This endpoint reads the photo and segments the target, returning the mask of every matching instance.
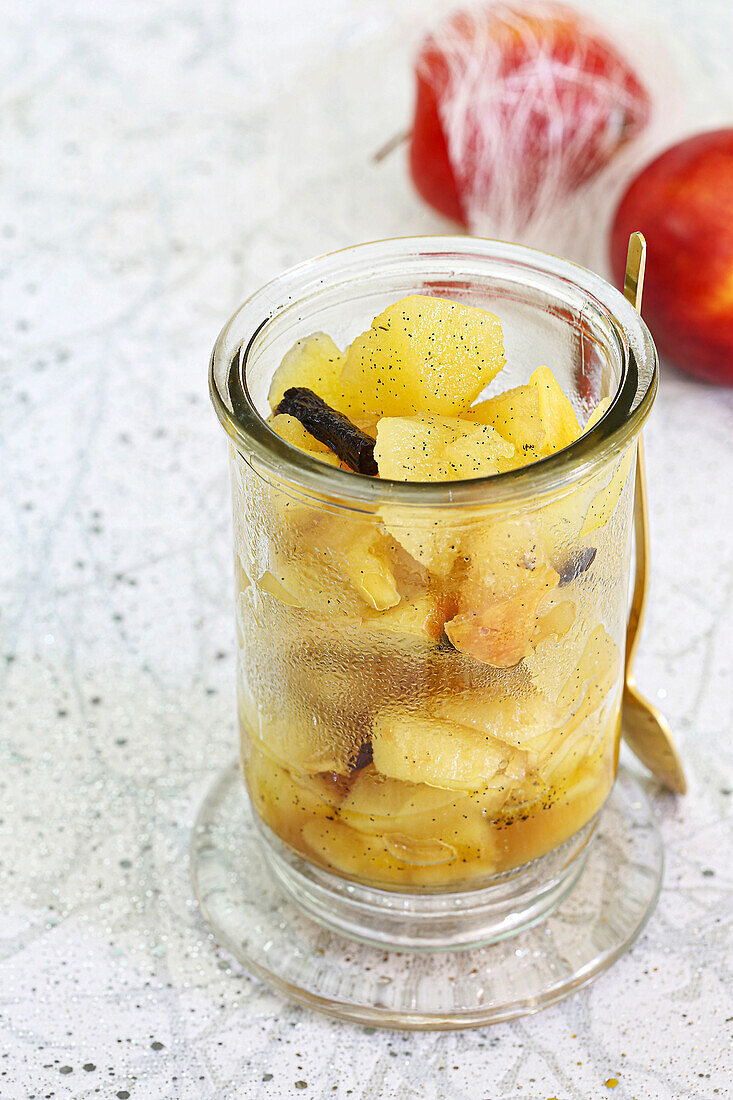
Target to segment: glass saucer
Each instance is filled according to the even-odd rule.
[[[551,914],[535,926],[499,942],[459,951],[426,953],[389,950],[364,945],[325,929],[306,916],[278,885],[270,869],[237,764],[220,774],[204,801],[192,834],[191,859],[192,880],[203,914],[220,945],[258,979],[290,999],[336,1017],[374,1026],[427,1030],[479,1026],[527,1015],[558,1001],[595,979],[635,942],[654,908],[661,884],[663,861],[662,841],[642,787],[622,768],[602,813],[584,867],[574,887]]]

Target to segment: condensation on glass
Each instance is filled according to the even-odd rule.
[[[517,878],[516,910],[538,915],[532,899],[580,858],[616,776],[628,592],[635,443],[656,389],[656,358],[647,329],[622,296],[593,274],[545,254],[496,242],[450,238],[416,238],[360,246],[296,268],[251,298],[221,333],[212,359],[212,397],[231,441],[241,766],[271,859],[283,882],[306,907],[313,891],[332,891],[334,908],[365,903],[344,918],[365,939],[379,922],[379,890],[404,895],[406,917],[417,918],[430,896],[506,887],[507,875]],[[323,330],[344,347],[387,305],[411,293],[436,294],[493,310],[502,320],[508,365],[486,394],[524,382],[538,365],[550,366],[583,423],[604,398],[609,410],[588,433],[565,450],[524,469],[482,480],[437,484],[404,484],[370,479],[322,464],[280,440],[266,425],[268,384],[284,353],[299,338]],[[441,626],[459,608],[466,645],[454,648]]]

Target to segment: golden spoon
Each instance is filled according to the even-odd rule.
[[[638,691],[633,673],[633,666],[644,616],[648,585],[648,566],[650,555],[645,472],[641,435],[637,445],[636,477],[634,508],[635,556],[635,582],[626,638],[625,673],[622,714],[623,737],[635,755],[666,788],[678,793],[685,794],[687,785],[681,761],[668,723],[663,714]],[[646,242],[641,233],[635,232],[630,235],[624,286],[625,296],[640,313],[646,257]]]

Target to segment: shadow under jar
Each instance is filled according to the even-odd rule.
[[[629,575],[635,444],[656,392],[656,352],[643,320],[618,291],[596,275],[556,257],[506,243],[453,237],[394,239],[355,247],[305,263],[283,275],[251,297],[221,332],[212,357],[210,392],[231,441],[238,652],[238,689],[242,768],[271,871],[304,912],[332,929],[367,943],[412,950],[447,950],[500,940],[544,918],[573,889],[617,770]],[[502,321],[507,364],[486,394],[523,383],[538,365],[550,366],[583,423],[600,400],[609,406],[595,425],[568,448],[522,469],[472,481],[411,484],[371,478],[321,463],[278,437],[266,424],[269,381],[293,341],[321,330],[346,347],[384,307],[410,294],[431,294],[492,310]]]

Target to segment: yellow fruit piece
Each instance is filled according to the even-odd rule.
[[[279,579],[269,571],[265,571],[259,581],[259,586],[261,590],[272,596],[284,605],[289,607],[298,608],[303,606],[298,597],[297,593],[288,591],[284,586],[283,581]]]
[[[326,781],[319,787],[316,776],[310,781],[306,776],[298,782],[287,769],[273,759],[269,754],[256,744],[251,744],[249,750],[245,770],[248,784],[255,806],[266,819],[274,816],[278,818],[297,811],[311,815],[322,816],[334,813],[333,799],[327,795],[328,787]],[[331,785],[335,794],[337,789]]]
[[[508,443],[489,425],[469,424],[460,418],[437,416],[418,416],[414,417],[384,417],[379,421],[375,451],[380,477],[403,481],[445,481],[494,475],[509,466],[514,456],[514,447]]]
[[[378,880],[393,871],[395,866],[387,851],[384,841],[378,836],[368,837],[338,820],[327,821],[322,818],[314,817],[302,826],[302,839],[316,858],[345,874],[368,880]]]
[[[615,683],[620,663],[618,646],[600,623],[589,636],[582,654],[575,668],[559,693],[557,701],[560,708],[577,707],[586,700],[580,720],[595,709]],[[598,690],[585,692],[583,688],[587,681]],[[597,700],[594,706],[589,707],[593,699]],[[572,728],[576,728],[579,722],[574,721]],[[575,715],[576,720],[579,715],[576,708]]]
[[[338,817],[366,837],[380,836],[393,857],[403,862],[420,866],[432,866],[448,862],[469,848],[471,857],[493,855],[494,847],[489,823],[491,811],[496,812],[507,798],[504,790],[490,788],[471,799],[467,791],[448,790],[405,782],[381,775],[370,765],[356,776],[346,797],[338,810]]]
[[[420,867],[433,867],[451,863],[458,854],[455,846],[449,842],[435,837],[417,838],[411,835],[403,833],[391,833],[383,837],[387,852],[395,859],[407,864]]]
[[[385,527],[395,540],[421,565],[437,576],[444,577],[449,574],[461,549],[461,535],[452,519],[446,519],[445,511],[422,509],[417,513],[399,506],[385,505],[379,510]]]
[[[352,782],[350,789],[340,808],[340,816],[352,826],[366,832],[375,833],[394,831],[404,831],[414,836],[434,836],[436,832],[434,823],[437,813],[448,808],[458,808],[468,796],[468,792],[449,790],[403,781],[380,774],[371,765],[358,773]]]
[[[561,735],[552,750],[547,752],[540,765],[539,772],[547,786],[563,787],[574,774],[582,763],[587,760],[592,743],[592,737],[579,731],[573,735],[564,735],[561,730]]]
[[[278,414],[268,417],[268,424],[279,436],[292,445],[304,450],[317,453],[327,452],[333,454],[328,447],[313,436],[306,430],[297,418],[287,414]]]
[[[530,385],[524,385],[503,392],[472,407],[464,416],[472,421],[492,426],[501,436],[515,446],[518,462],[529,463],[541,455],[545,440],[545,430],[540,410],[540,397],[538,387]]]
[[[444,480],[469,479],[489,476],[511,468],[516,465],[516,452],[513,445],[502,438],[500,434],[489,425],[476,425],[475,429],[466,433],[445,447],[444,466],[448,476]]]
[[[446,446],[460,437],[464,429],[462,422],[456,418],[423,416],[411,417],[390,417],[381,418],[378,424],[375,450],[374,455],[378,465],[380,477],[403,481],[443,481],[442,458]]]
[[[560,710],[540,695],[516,697],[508,696],[502,699],[493,699],[484,695],[455,695],[439,701],[434,711],[436,716],[488,735],[516,749],[525,750],[533,739],[544,734],[555,727],[560,717]]]
[[[527,656],[531,649],[536,626],[539,605],[547,593],[557,582],[558,574],[547,565],[534,570],[534,576],[521,588],[509,595],[487,593],[475,604],[465,599],[458,614],[445,625],[445,632],[454,647],[482,662],[497,668],[510,668]]]
[[[352,828],[367,836],[380,836],[393,857],[410,864],[428,866],[447,862],[458,854],[469,854],[471,858],[484,858],[494,854],[495,846],[489,822],[505,802],[509,788],[504,782],[470,797],[467,791],[450,790],[406,782],[381,775],[370,765],[359,773],[352,782],[349,792],[338,810],[338,816]]]
[[[618,462],[610,477],[607,468],[605,473],[598,474],[584,482],[576,489],[542,508],[543,542],[550,553],[554,552],[554,548],[585,537],[607,524],[614,514],[624,490],[635,453],[633,445]],[[604,476],[609,479],[603,487]]]
[[[426,415],[455,415],[466,410],[505,364],[500,320],[495,315],[478,308],[436,297],[410,296],[390,306],[374,320],[370,329],[355,339],[347,351],[342,381],[354,404],[354,411],[377,412],[387,416],[409,416],[417,410]]]
[[[544,432],[542,455],[548,455],[560,450],[574,442],[582,434],[574,409],[565,395],[551,370],[544,366],[538,368],[530,377],[529,385],[536,389],[539,401],[539,410]]]
[[[464,530],[463,547],[468,560],[468,581],[472,584],[480,583],[505,594],[525,585],[538,566],[547,564],[539,544],[532,518],[518,518],[501,520],[478,520]]]
[[[349,571],[345,570],[357,590],[369,606],[379,611],[383,611],[396,605],[399,601],[400,597],[393,582],[381,572],[381,562],[374,557],[370,558],[364,556],[364,568],[353,568]]]
[[[559,575],[547,562],[531,523],[519,520],[478,525],[463,538],[463,556],[467,561],[466,576],[457,593],[457,613],[446,623],[445,632],[454,646],[479,661],[498,668],[510,668],[531,652],[541,604],[550,591],[557,586]]]
[[[264,572],[258,580],[258,587],[289,607],[301,608],[328,618],[336,615],[358,617],[364,606],[362,599],[335,569],[327,566],[304,553],[289,557],[273,550],[271,554],[270,568]]]
[[[601,400],[598,404],[592,411],[583,429],[583,435],[591,430],[602,418],[608,410],[612,402],[610,396]]]
[[[277,408],[286,390],[293,387],[304,387],[312,390],[332,407],[345,412],[345,401],[340,380],[345,358],[328,334],[318,332],[296,342],[286,354],[273,376],[268,395],[270,406],[273,411]]]
[[[441,886],[495,873],[497,850],[493,835],[486,822],[475,816],[470,848],[461,836],[460,847],[444,839],[423,839],[395,833],[384,836],[369,834],[353,828],[338,820],[332,821],[315,818],[305,823],[302,829],[302,839],[310,856],[345,875],[376,884]]]
[[[528,384],[511,389],[490,398],[469,409],[465,416],[472,421],[492,426],[501,436],[516,447],[514,459],[507,468],[517,468],[566,447],[582,434],[572,406],[549,368],[540,366],[532,375]]]
[[[280,437],[293,446],[332,466],[341,466],[340,460],[329,448],[307,432],[296,418],[286,414],[281,414],[271,417],[268,421],[269,425]]]
[[[618,647],[600,624],[589,636],[575,668],[559,692],[554,713],[563,717],[544,732],[534,733],[525,746],[530,753],[535,755],[538,774],[546,785],[564,785],[580,765],[584,765],[597,752],[606,732],[607,718],[602,718],[604,704],[612,699],[610,695],[616,683],[620,664]],[[611,714],[613,725],[618,707],[618,697]]]
[[[252,753],[257,751],[281,767],[289,768],[294,774],[346,773],[354,747],[347,736],[336,738],[321,717],[318,722],[302,708],[281,709],[277,715],[271,718],[249,701],[240,696],[239,718],[243,735]]]
[[[611,518],[620,500],[634,458],[635,450],[633,444],[627,451],[617,466],[607,486],[594,497],[587,512],[580,531],[580,536],[583,537],[604,526]]]
[[[367,608],[380,611],[396,606],[400,599],[384,535],[375,525],[323,514],[314,516],[310,526],[301,531],[299,543],[289,556],[272,547],[268,569],[262,572],[258,585],[288,606],[299,607],[327,616],[338,614],[358,616]]]
[[[445,619],[444,602],[440,595],[425,592],[410,598],[403,597],[397,605],[382,611],[366,611],[363,616],[363,626],[370,631],[385,632],[397,636],[402,635],[415,636],[425,641],[429,639],[437,640],[441,635]]]
[[[311,537],[312,549],[328,566],[333,568],[351,584],[368,608],[381,611],[394,607],[401,601],[390,559],[387,542],[379,528],[367,522],[359,523],[352,518],[331,517],[324,515],[319,521]]]
[[[538,618],[536,627],[533,637],[533,644],[536,646],[551,639],[556,640],[564,637],[571,628],[577,617],[577,610],[574,604],[569,600],[564,600],[551,606]]]
[[[403,597],[412,598],[426,593],[431,584],[429,572],[423,565],[418,562],[392,537],[388,537],[388,551],[398,589]]]
[[[407,712],[380,715],[375,722],[372,737],[374,767],[381,773],[404,781],[457,790],[475,791],[484,788],[500,773],[510,774],[515,778],[523,775],[526,769],[526,755],[509,747],[488,733],[479,733],[453,722]]]

